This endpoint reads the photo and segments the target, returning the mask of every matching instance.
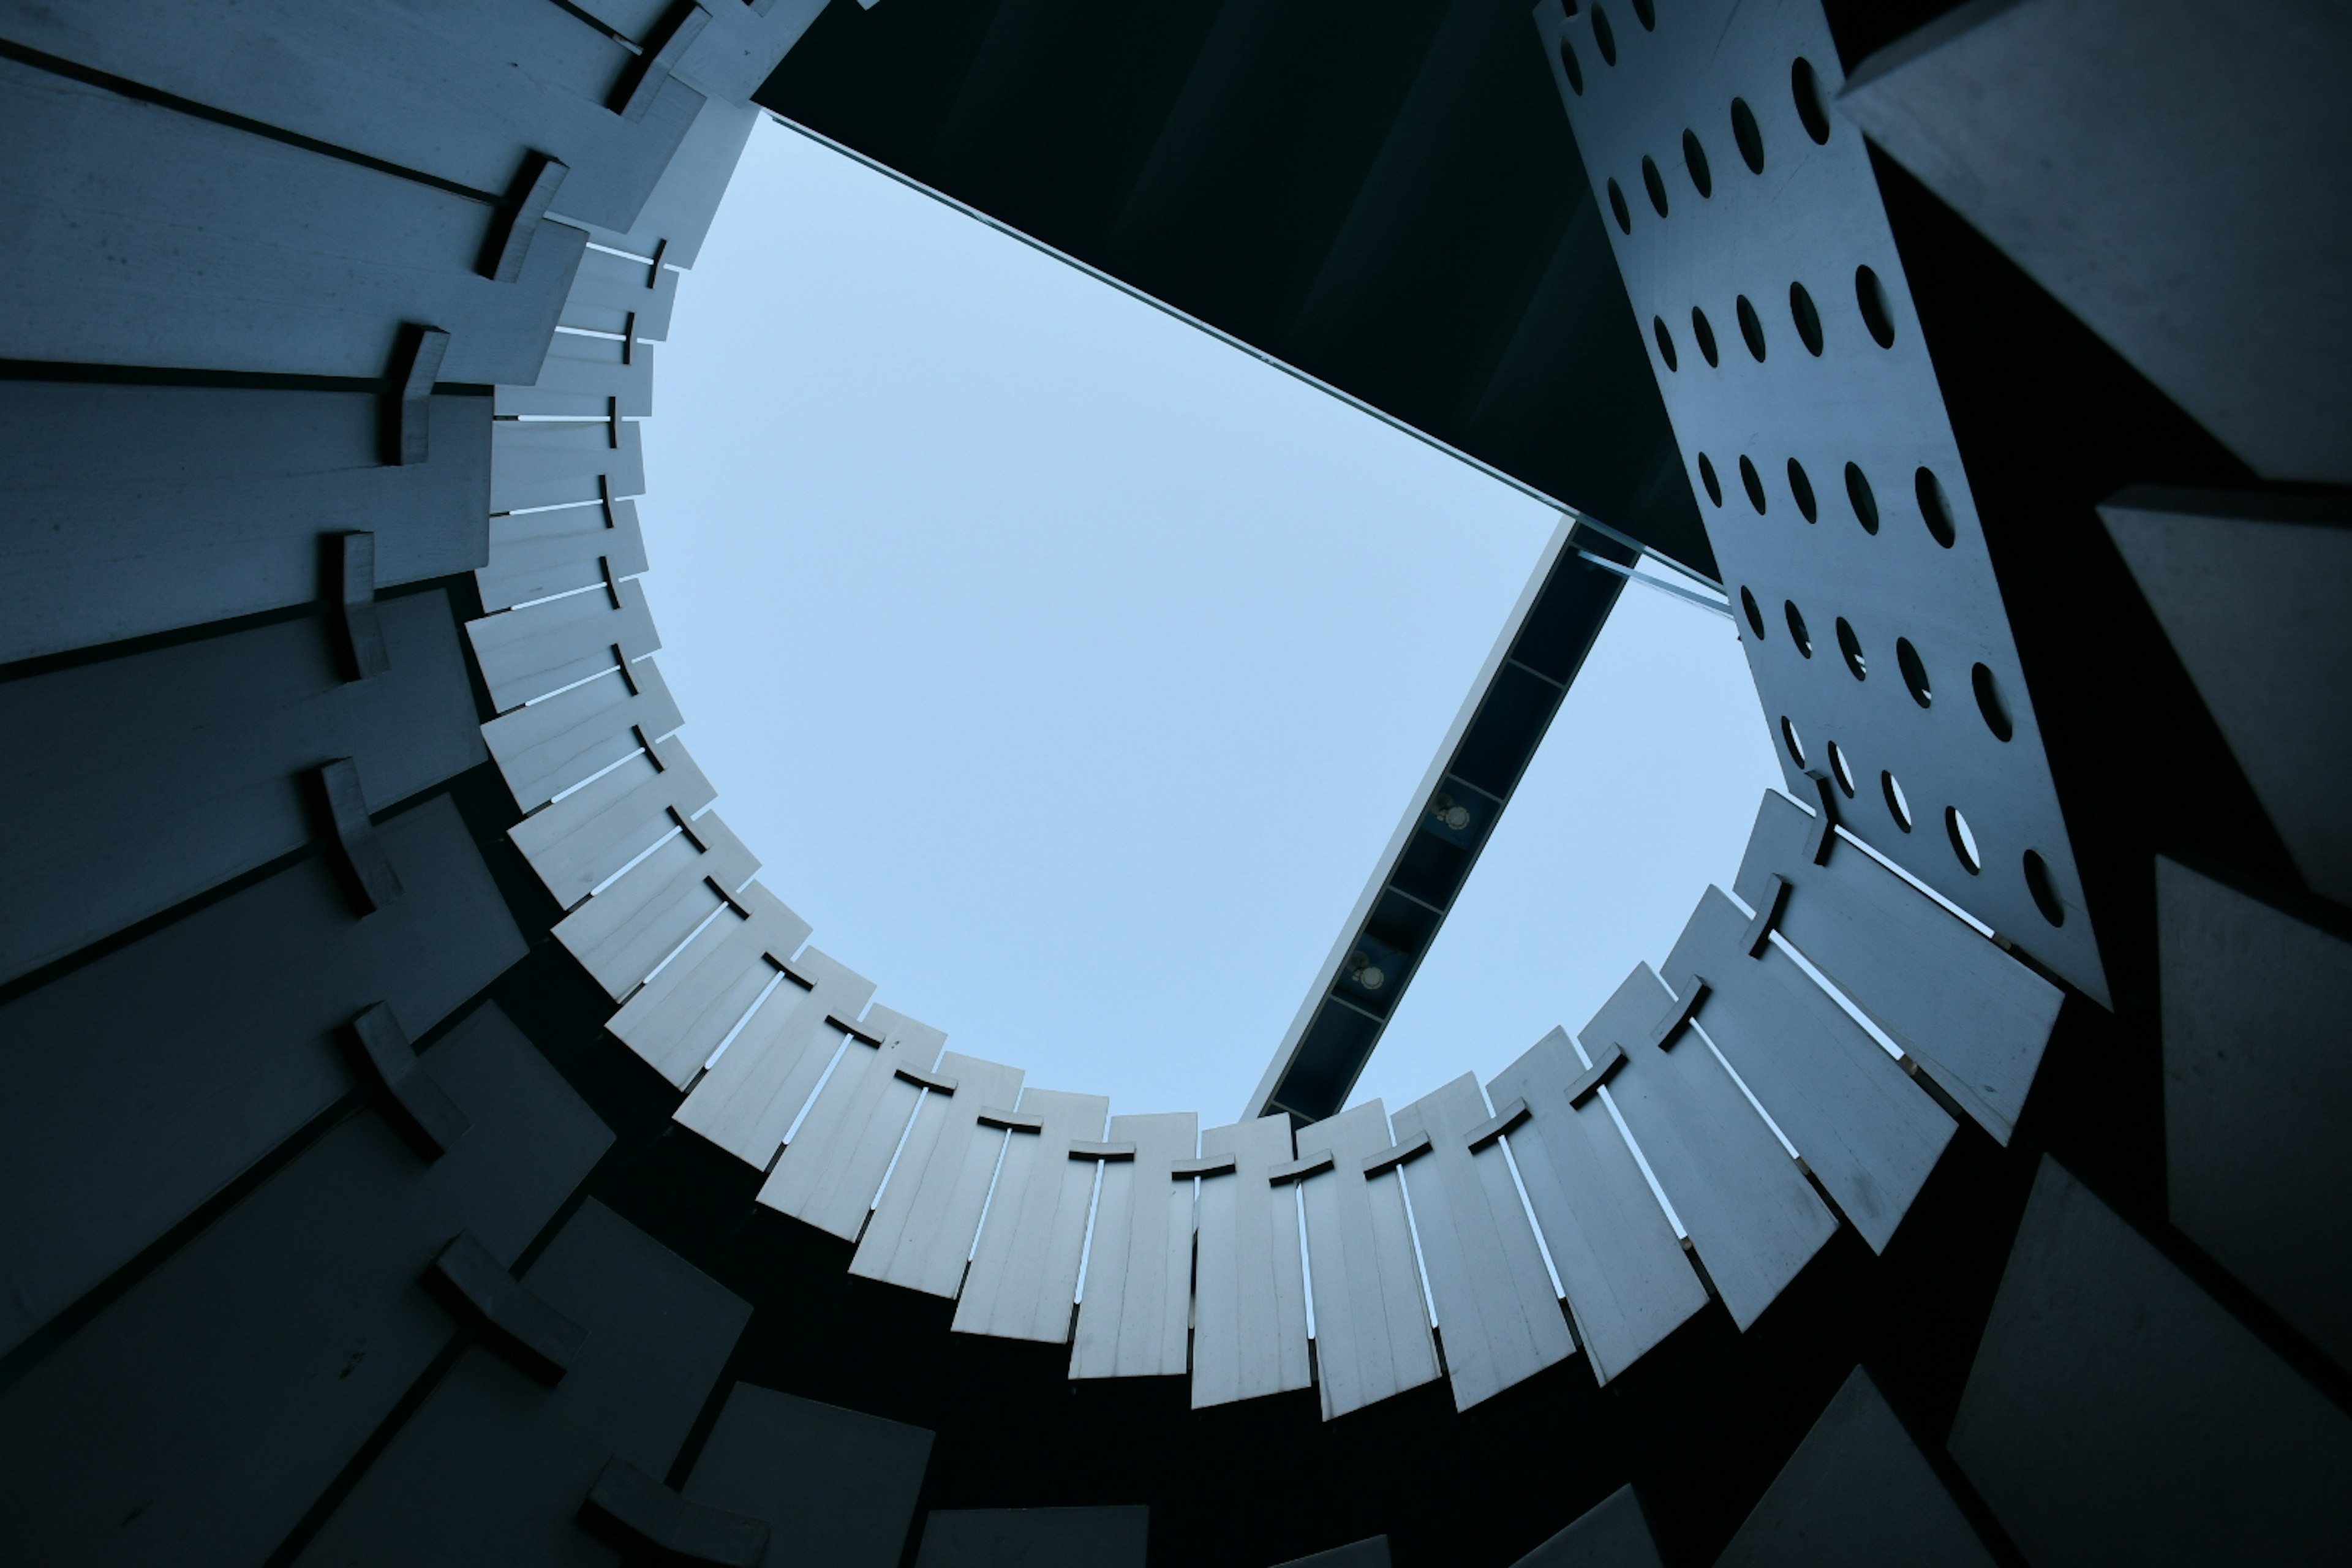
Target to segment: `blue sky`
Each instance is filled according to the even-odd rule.
[[[658,416],[647,425],[649,599],[667,642],[661,660],[727,820],[764,861],[763,880],[815,926],[814,943],[878,983],[877,999],[949,1031],[950,1047],[1025,1067],[1032,1085],[1110,1094],[1115,1112],[1197,1109],[1209,1125],[1238,1115],[1427,766],[1557,518],[1547,507],[1166,315],[765,120],[757,129],[656,360]],[[1627,593],[1358,1091],[1401,1104],[1468,1068],[1490,1074],[1555,1023],[1579,1026],[1636,959],[1662,956],[1707,879],[1728,883],[1761,790],[1778,781],[1767,731],[1728,621],[1638,588]]]

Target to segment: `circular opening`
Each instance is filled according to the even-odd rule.
[[[1906,686],[1916,703],[1924,709],[1930,706],[1933,699],[1932,689],[1923,664],[1914,647],[1905,638],[1897,637],[1896,653],[1898,667]]]
[[[1744,455],[1738,459],[1738,467],[1744,487],[1753,508],[1759,516],[1767,511],[1767,497],[1759,473],[1748,458]]]
[[[1944,816],[1948,836],[1957,857],[1965,869],[1971,875],[1980,874],[1982,864],[1977,844],[1966,818],[1956,806],[1947,806]]]
[[[1760,320],[1748,299],[1741,294],[1737,300],[1737,314],[1742,335],[1753,358],[1759,363],[1765,361],[1767,349]]]
[[[1986,665],[1980,662],[1972,667],[1971,684],[1980,712],[1988,727],[1998,740],[2007,743],[2013,736],[2013,725],[2000,694],[1993,674]]]
[[[2038,910],[2053,927],[2063,925],[2065,910],[2046,860],[2034,850],[2027,849],[2022,856],[2022,869],[2027,887]]]
[[[1583,79],[1580,63],[1568,39],[1564,37],[1559,40],[1559,54],[1563,71],[1572,91],[1580,96],[1584,92]]]
[[[1766,634],[1766,626],[1759,606],[1749,589],[1744,586],[1740,590],[1740,597],[1744,615],[1757,640],[1764,640]]]
[[[1823,352],[1823,337],[1821,319],[1808,290],[1799,282],[1791,282],[1789,294],[1790,311],[1801,340],[1811,354],[1818,357]]]
[[[1867,679],[1867,660],[1856,634],[1843,617],[1838,617],[1835,623],[1835,634],[1846,665],[1857,680]]]
[[[1790,485],[1793,497],[1801,514],[1809,523],[1816,522],[1818,514],[1817,499],[1808,475],[1798,460],[1791,457],[1787,464]]]
[[[1723,503],[1723,494],[1717,475],[1710,460],[1706,454],[1700,453],[1697,458],[1697,465],[1701,479],[1711,503],[1719,508]]]
[[[1808,59],[1800,56],[1794,61],[1791,73],[1792,92],[1800,117],[1809,136],[1818,144],[1825,144],[1830,138],[1831,125],[1818,74]],[[1601,18],[1596,8],[1596,27]]]
[[[1806,759],[1801,742],[1794,726],[1787,716],[1783,716],[1780,721],[1782,739],[1789,753],[1801,770],[1807,765]]]
[[[1801,656],[1808,658],[1811,658],[1812,650],[1808,629],[1800,611],[1792,601],[1784,601],[1784,616],[1793,640]]]
[[[1659,216],[1663,218],[1668,215],[1668,197],[1662,175],[1653,158],[1644,154],[1642,163],[1643,183],[1652,205]]]
[[[1915,490],[1923,519],[1929,531],[1939,546],[1948,549],[1954,545],[1957,535],[1956,526],[1948,499],[1939,482],[1931,470],[1923,466],[1917,469],[1915,478]]]
[[[1654,333],[1660,355],[1669,372],[1673,373],[1678,369],[1677,355],[1669,330],[1661,317],[1654,317]]]
[[[1693,131],[1686,129],[1683,134],[1682,144],[1687,173],[1702,199],[1711,197],[1711,174],[1703,147]]]
[[[1744,161],[1753,173],[1760,174],[1765,168],[1765,151],[1760,131],[1753,113],[1743,99],[1735,98],[1731,106],[1730,114],[1736,142]]]
[[[1645,31],[1654,31],[1655,26],[1655,16],[1654,0],[1630,0],[1638,21]]]
[[[1716,339],[1709,321],[1701,310],[1694,306],[1692,312],[1692,324],[1694,336],[1703,356],[1712,368],[1719,363]]]
[[[1841,747],[1833,741],[1825,742],[1825,750],[1834,779],[1842,792],[1850,799],[1856,795],[1856,785],[1848,762]]]
[[[1857,302],[1866,328],[1874,341],[1883,349],[1891,349],[1895,341],[1895,330],[1890,304],[1880,279],[1869,266],[1857,268],[1855,278]]]
[[[1899,783],[1890,772],[1882,771],[1882,788],[1891,816],[1899,829],[1906,834],[1912,830],[1913,823],[1906,798]]]
[[[1606,64],[1612,67],[1617,61],[1616,45],[1612,28],[1604,10],[1596,4],[1592,13],[1592,26],[1596,44]]]
[[[1612,215],[1622,232],[1630,235],[1632,228],[1632,220],[1629,207],[1620,184],[1612,177],[1607,182],[1607,195]]]
[[[1845,484],[1851,505],[1857,520],[1866,533],[1874,535],[1879,530],[1879,513],[1874,496],[1866,476],[1857,464],[1850,462],[1844,468]]]

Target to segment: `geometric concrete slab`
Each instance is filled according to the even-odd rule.
[[[2352,946],[2160,857],[2157,863],[2169,1218],[2340,1363],[2352,1368],[2352,1163],[2345,1158],[2345,1130],[2352,1125],[2352,1054],[2344,1049],[2352,1009]]]
[[[1628,1483],[1513,1564],[1513,1568],[1660,1568],[1661,1560],[1634,1489]]]
[[[931,1447],[931,1432],[744,1384],[734,1386],[684,1489],[687,1499],[763,1521],[771,1527],[772,1558],[844,1568],[894,1568],[899,1563]]]
[[[12,505],[0,523],[8,570],[0,579],[0,661],[9,661],[308,602],[320,594],[320,538],[356,530],[376,535],[375,581],[380,587],[477,569],[485,561],[491,412],[488,398],[446,395],[428,400],[429,462],[385,466],[379,459],[381,399],[373,392],[20,382],[0,385],[0,427],[10,431]]]
[[[161,1237],[354,1086],[339,1032],[365,1008],[383,1002],[408,1037],[418,1038],[528,951],[455,805],[442,795],[384,823],[376,835],[408,892],[399,902],[363,919],[353,916],[321,857],[313,856],[0,1006],[0,1350],[12,1348]]]
[[[2326,897],[2352,905],[2352,815],[2343,808],[2352,784],[2352,622],[2343,612],[2352,587],[2352,507],[2339,501],[2134,487],[2099,507],[2109,533],[2307,885]]]
[[[15,978],[313,841],[319,834],[297,773],[340,756],[354,762],[369,811],[378,812],[482,761],[485,746],[446,595],[435,590],[383,601],[376,610],[392,668],[368,679],[345,680],[327,626],[318,617],[279,621],[54,670],[0,685],[0,733],[6,734],[15,765],[0,775],[0,816],[37,828],[0,840],[0,978]]]
[[[1855,1368],[1748,1517],[1718,1562],[1716,1568],[1869,1568],[1897,1562],[1921,1568],[1990,1568],[1992,1560],[1864,1370]]]
[[[2352,1532],[2352,1421],[2060,1166],[2045,1156],[1963,1395],[1948,1447],[2026,1558],[2039,1568],[2116,1564],[2336,1562]]]
[[[479,1342],[466,1351],[310,1542],[300,1561],[340,1568],[404,1568],[425,1563],[525,1568],[611,1563],[613,1552],[582,1525],[581,1507],[607,1463],[618,1457],[651,1477],[665,1476],[751,1314],[750,1306],[593,1199],[572,1218],[522,1279],[522,1287],[589,1331],[573,1365],[551,1389],[537,1383]]]
[[[1964,6],[1863,63],[1837,103],[1866,133],[2189,414],[2265,478],[2352,482],[2352,386],[2341,371],[2352,350],[2352,298],[2341,286],[2352,255],[2352,31],[2340,6],[2296,5],[2215,7],[2190,0],[2039,0]]]
[[[10,1563],[102,1567],[258,1563],[266,1559],[453,1337],[452,1320],[417,1281],[452,1234],[478,1235],[494,1268],[520,1253],[613,1142],[605,1127],[496,1005],[484,1005],[420,1059],[472,1124],[442,1157],[425,1163],[382,1117],[365,1112],[343,1121],[67,1340],[0,1397],[0,1505]]]

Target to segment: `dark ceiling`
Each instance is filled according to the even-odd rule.
[[[1711,574],[1714,562],[1629,305],[1524,0],[1174,0],[1141,6],[1089,0],[887,0],[871,9],[832,4],[756,97],[761,104],[1097,267]]]

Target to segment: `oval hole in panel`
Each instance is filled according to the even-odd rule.
[[[1718,366],[1719,360],[1716,339],[1710,323],[1702,310],[1695,306],[1692,311],[1693,336],[1709,367]]]
[[[1867,677],[1867,660],[1857,636],[1844,617],[1840,616],[1835,623],[1835,634],[1842,654],[1848,668],[1857,680],[1864,680]]]
[[[1711,173],[1704,149],[1693,131],[1686,128],[1682,136],[1682,145],[1687,172],[1695,187],[1703,199],[1710,198],[1712,190]]]
[[[1912,829],[1913,824],[1907,800],[1899,783],[1889,771],[1882,771],[1882,788],[1891,816],[1900,830],[1908,834]]]
[[[1801,613],[1792,601],[1784,601],[1784,616],[1795,644],[1801,656],[1810,659],[1812,652],[1809,631]]]
[[[1856,786],[1849,763],[1842,748],[1833,740],[1825,742],[1825,751],[1831,765],[1832,775],[1842,793],[1850,799],[1856,795]]]
[[[1766,357],[1767,347],[1760,320],[1751,302],[1744,294],[1737,298],[1736,310],[1742,336],[1753,358],[1759,363],[1763,363]]]
[[[2022,855],[2022,872],[2030,893],[2039,912],[2053,928],[2063,926],[2066,911],[2046,861],[2038,852],[2029,848]]]
[[[1998,740],[2007,743],[2013,736],[2013,725],[2000,693],[1993,675],[1988,666],[1980,662],[1974,666],[1971,674],[1971,684],[1980,712],[1988,728]]]
[[[1858,308],[1872,339],[1883,349],[1891,349],[1895,341],[1895,330],[1890,305],[1882,284],[1874,269],[1865,265],[1857,268],[1855,280]]]
[[[1698,455],[1697,465],[1701,479],[1711,503],[1719,509],[1723,504],[1723,494],[1717,475],[1708,457],[1703,452]]]
[[[1923,465],[1915,473],[1915,492],[1924,522],[1931,535],[1941,548],[1950,549],[1955,544],[1957,536],[1956,525],[1948,498],[1937,476]]]
[[[1787,468],[1791,493],[1801,513],[1809,523],[1817,522],[1818,511],[1817,500],[1808,475],[1798,459],[1792,457],[1788,460]]]
[[[1753,173],[1760,174],[1765,168],[1765,148],[1759,127],[1752,111],[1743,99],[1736,98],[1732,100],[1730,114],[1736,142],[1744,161]]]
[[[1819,313],[1809,293],[1801,282],[1791,282],[1789,294],[1791,315],[1801,342],[1811,355],[1818,357],[1823,353],[1824,337]]]
[[[1818,73],[1808,59],[1801,56],[1794,60],[1791,69],[1791,89],[1799,116],[1809,136],[1818,144],[1826,144],[1830,137],[1832,127]],[[1600,17],[1596,8],[1596,25]]]
[[[1863,469],[1856,463],[1849,462],[1844,470],[1845,484],[1851,505],[1857,520],[1866,533],[1875,535],[1879,529],[1879,513],[1874,492]]]
[[[1963,814],[1955,806],[1948,806],[1944,814],[1948,836],[1957,857],[1965,870],[1973,876],[1981,873],[1982,861],[1972,832]]]
[[[1924,709],[1931,706],[1933,699],[1932,688],[1921,659],[1913,645],[1906,638],[1898,637],[1896,643],[1897,664],[1906,686],[1916,703]]]

